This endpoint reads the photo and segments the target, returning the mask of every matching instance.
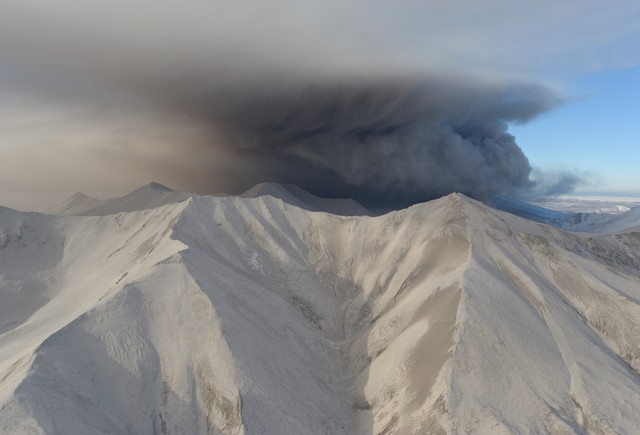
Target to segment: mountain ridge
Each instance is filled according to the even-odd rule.
[[[191,196],[184,201],[150,209],[105,216],[63,217],[7,212],[0,216],[0,262],[4,302],[9,288],[29,289],[24,300],[40,300],[29,314],[0,327],[0,414],[4,432],[32,429],[53,433],[261,433],[364,433],[424,431],[454,433],[470,429],[480,433],[608,431],[625,432],[637,426],[640,407],[640,351],[634,338],[640,333],[638,295],[640,240],[633,234],[573,234],[491,209],[458,193],[378,217],[352,217],[310,212],[271,196],[218,198]],[[22,267],[19,259],[37,252],[43,258]]]
[[[97,216],[151,209],[165,205],[181,202],[187,199],[193,195],[192,193],[175,191],[166,186],[156,182],[151,182],[123,196],[110,198],[102,200],[90,197],[79,191],[60,204],[47,210],[47,214],[67,216]]]

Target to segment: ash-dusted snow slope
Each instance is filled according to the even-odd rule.
[[[162,206],[168,204],[180,203],[193,195],[189,193],[174,191],[167,187],[156,182],[152,182],[122,197],[118,197],[100,200],[88,196],[80,192],[73,195],[61,204],[48,210],[48,213],[53,215],[76,216],[97,216],[150,209]]]
[[[152,209],[103,216],[59,217],[0,210],[0,429],[5,433],[246,433],[250,434],[457,433],[637,433],[640,423],[640,241],[638,233],[572,234],[493,210],[457,194],[378,217],[348,217],[308,211],[275,198],[197,197]]]

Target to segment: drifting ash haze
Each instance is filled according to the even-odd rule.
[[[508,130],[509,125],[529,121],[561,104],[565,92],[518,68],[497,68],[501,63],[487,55],[506,41],[507,63],[517,62],[516,50],[536,59],[532,45],[514,41],[519,22],[527,29],[533,17],[549,26],[547,7],[515,8],[498,3],[479,6],[469,0],[452,6],[411,4],[399,9],[378,2],[330,1],[321,7],[285,0],[276,5],[223,2],[174,3],[112,1],[98,7],[75,0],[62,0],[55,8],[47,2],[7,0],[0,13],[0,128],[4,138],[0,158],[17,163],[0,173],[0,194],[27,208],[27,195],[33,196],[31,206],[80,186],[114,192],[142,184],[141,180],[158,179],[179,189],[209,194],[216,192],[239,193],[260,182],[292,183],[320,197],[353,198],[364,205],[384,209],[400,208],[458,191],[485,202],[495,193],[538,197],[571,191],[581,180],[573,174],[532,173],[530,162]],[[577,19],[587,12],[600,18],[584,1],[558,8],[554,3],[550,8],[575,23],[578,35],[600,35],[598,22]],[[567,26],[538,32],[543,39],[560,30],[564,42]],[[511,10],[515,20],[491,16],[502,9]],[[442,28],[454,16],[455,27]],[[33,186],[48,186],[36,195]],[[476,18],[484,15],[491,26]],[[478,52],[488,57],[479,62]],[[529,32],[519,38],[530,40]]]
[[[212,197],[180,194],[153,183],[125,197],[102,202],[77,195],[57,211],[61,216],[0,210],[0,430],[4,433],[223,433],[227,434],[410,433],[635,433],[640,425],[640,245],[637,231],[621,223],[612,233],[572,233],[499,212],[458,193],[378,217],[348,216],[350,210],[364,210],[353,202],[324,202],[299,190],[276,185],[260,185],[242,197]],[[318,211],[330,207],[343,216]]]

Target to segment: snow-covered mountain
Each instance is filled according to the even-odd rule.
[[[60,205],[47,210],[47,213],[55,215],[74,216],[99,216],[133,211],[137,211],[155,208],[164,205],[180,202],[192,196],[191,193],[175,191],[161,184],[152,182],[122,197],[111,198],[104,200],[100,200],[88,196],[81,192],[76,193]]]
[[[0,209],[0,433],[120,434],[183,433],[311,434],[426,433],[637,433],[640,422],[640,237],[632,226],[624,231],[598,234],[573,233],[498,211],[458,194],[380,216],[342,216],[321,211],[319,205],[277,188],[278,198],[260,187],[243,197],[207,197],[169,192],[158,194],[152,184],[104,207],[88,200],[85,211],[63,209],[60,213],[84,216],[56,216]]]
[[[613,214],[604,212],[600,213],[570,212],[553,210],[529,203],[525,201],[510,197],[496,195],[493,199],[494,208],[540,223],[544,223],[575,232],[607,233],[640,231],[640,207],[629,208],[625,211]]]
[[[565,227],[574,231],[609,233],[627,231],[640,231],[640,207],[636,207],[619,214],[597,213],[577,213],[569,217],[564,223]]]
[[[47,210],[47,214],[70,216],[108,215],[121,212],[136,211],[155,208],[163,205],[180,202],[192,196],[191,193],[175,191],[159,183],[152,182],[124,196],[100,200],[88,196],[80,191],[76,193],[59,205]],[[370,211],[353,199],[328,199],[315,196],[292,184],[260,183],[238,196],[246,198],[255,198],[261,196],[271,196],[301,208],[312,211],[322,211],[338,215],[356,216],[363,215],[371,215]]]
[[[610,196],[578,196],[562,195],[558,197],[546,198],[541,200],[536,204],[546,208],[571,213],[586,213],[593,214],[602,213],[617,214],[626,212],[635,207],[640,207],[640,197]]]

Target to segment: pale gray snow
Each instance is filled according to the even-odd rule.
[[[634,228],[606,234],[573,233],[500,212],[457,194],[381,216],[340,216],[293,203],[286,190],[252,192],[255,198],[181,195],[149,187],[85,212],[61,212],[89,216],[55,216],[0,209],[0,433],[150,434],[155,433],[293,434],[446,433],[636,433],[640,423],[640,240]]]

